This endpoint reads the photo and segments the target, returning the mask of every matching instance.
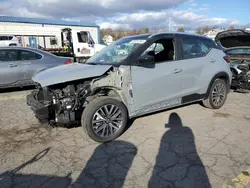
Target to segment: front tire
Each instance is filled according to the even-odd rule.
[[[221,108],[224,104],[227,98],[227,92],[228,94],[227,88],[228,88],[225,80],[221,79],[216,79],[213,83],[210,89],[209,93],[208,98],[202,101],[203,105],[208,108],[213,109],[217,109]]]
[[[120,136],[123,132],[127,124],[128,119],[128,115],[126,106],[120,101],[119,100],[107,97],[98,97],[89,102],[89,103],[84,110],[81,119],[81,123],[84,129],[86,134],[92,139],[97,142],[105,143],[115,139]]]

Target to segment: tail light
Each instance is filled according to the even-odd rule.
[[[229,55],[227,55],[223,57],[226,62],[229,63],[230,63],[231,60]]]
[[[67,61],[63,64],[71,64],[73,62],[69,61]]]

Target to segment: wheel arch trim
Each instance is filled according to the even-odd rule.
[[[212,85],[216,79],[221,78],[222,78],[226,79],[227,89],[228,94],[230,91],[230,78],[228,74],[229,73],[224,72],[220,72],[216,74],[215,74],[211,81],[210,82],[207,89],[205,98],[208,98],[210,90],[212,86]]]
[[[127,102],[125,95],[122,90],[116,87],[110,86],[104,86],[96,88],[95,89],[95,94],[102,93],[100,92],[107,91],[105,92],[113,91],[118,98],[127,106],[128,103]]]

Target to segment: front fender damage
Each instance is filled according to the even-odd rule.
[[[120,100],[126,104],[127,104],[127,101],[122,88],[124,87],[124,74],[118,69],[114,69],[113,71],[109,71],[107,74],[102,77],[97,78],[92,80],[92,81],[90,84],[90,88],[92,88],[93,93],[99,95],[109,95],[113,97],[119,98]]]
[[[34,112],[42,112],[34,109],[36,105],[43,108],[43,112],[47,112],[47,114],[40,115],[40,117],[47,117],[47,121],[54,125],[54,124],[61,125],[66,125],[78,123],[81,121],[81,116],[82,112],[90,100],[101,95],[107,95],[113,97],[118,98],[127,105],[126,97],[124,94],[124,73],[117,68],[112,68],[101,76],[94,78],[84,80],[58,84],[52,86],[42,87],[35,92],[34,92],[27,97],[28,103],[31,107]]]

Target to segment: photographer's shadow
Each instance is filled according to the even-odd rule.
[[[67,174],[66,176],[62,177],[50,175],[28,174],[24,174],[19,171],[26,167],[38,161],[45,156],[49,152],[50,148],[43,150],[26,162],[14,169],[0,174],[0,188],[21,187],[29,187],[33,188],[37,187],[46,188],[108,188],[119,188],[123,187],[129,170],[137,153],[137,148],[134,144],[124,141],[113,140],[115,141],[108,143],[99,145],[94,151],[91,157],[88,161],[85,167],[82,171],[75,182],[72,181],[71,174]]]
[[[204,166],[200,158],[197,153],[193,133],[191,129],[187,127],[183,127],[181,119],[177,113],[172,113],[169,118],[169,122],[170,123],[166,124],[166,128],[171,128],[162,136],[159,152],[156,158],[156,163],[153,170],[152,176],[148,184],[148,187],[156,188],[161,187],[172,188],[176,187],[187,188],[210,188],[211,186]]]
[[[109,143],[103,144],[97,147],[91,157],[88,161],[85,167],[77,179],[71,186],[73,188],[103,188],[107,187],[112,188],[119,188],[123,187],[129,170],[137,153],[137,149],[136,146],[128,142],[115,140]]]

